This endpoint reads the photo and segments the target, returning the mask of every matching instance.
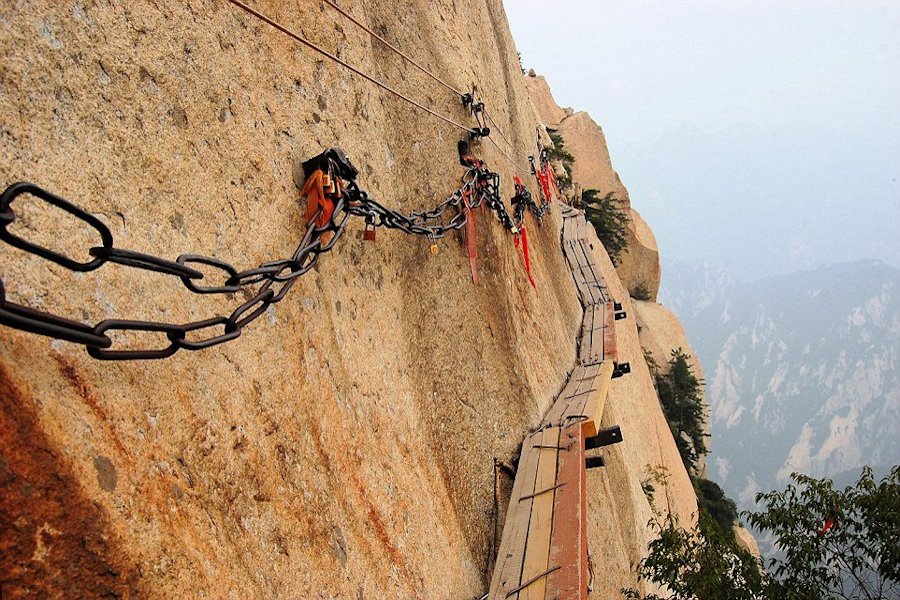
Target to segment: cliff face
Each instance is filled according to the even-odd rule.
[[[554,129],[562,136],[567,150],[576,158],[572,170],[572,177],[578,191],[594,189],[599,191],[601,197],[612,191],[616,200],[622,203],[632,220],[627,233],[627,251],[623,253],[615,271],[630,294],[649,300],[655,300],[659,289],[660,281],[660,264],[658,247],[652,231],[640,215],[631,205],[629,194],[613,166],[603,130],[586,112],[560,108],[554,99],[545,79],[539,76],[528,76],[528,88],[535,106],[547,127]]]
[[[479,285],[471,285],[465,252],[451,235],[432,256],[424,240],[380,229],[375,245],[358,240],[359,221],[286,298],[231,343],[154,362],[97,362],[75,345],[0,327],[0,578],[5,596],[118,594],[155,597],[471,598],[484,592],[492,561],[495,514],[494,458],[509,461],[524,436],[550,405],[573,363],[581,310],[559,246],[559,215],[556,211],[541,227],[528,227],[537,289],[531,289],[509,236],[484,212],[478,219]],[[302,234],[304,210],[292,175],[298,162],[332,146],[344,147],[360,170],[360,184],[386,204],[404,211],[429,209],[460,185],[455,131],[222,2],[203,1],[175,4],[38,3],[0,6],[0,167],[5,183],[29,179],[85,208],[110,228],[118,246],[173,259],[182,252],[212,255],[245,268],[289,254]],[[614,383],[606,419],[622,425],[626,442],[607,450],[607,470],[589,477],[589,536],[594,560],[595,598],[606,598],[633,580],[632,567],[643,553],[650,510],[639,486],[648,463],[672,471],[669,505],[687,520],[697,504],[652,391],[633,319],[620,326],[620,355],[630,358],[635,373]],[[403,9],[352,2],[343,7],[461,90],[476,82],[499,126],[521,154],[532,152],[535,115],[501,6],[490,3],[415,1]],[[110,318],[187,322],[231,311],[247,297],[194,297],[173,277],[109,265],[89,274],[76,274],[3,245],[0,250],[7,299],[90,323]],[[446,115],[467,123],[458,100],[325,5],[289,1],[265,7],[277,20]],[[96,243],[57,212],[21,204],[18,234],[81,257]],[[474,149],[502,176],[503,197],[511,197],[513,169],[489,142]],[[594,247],[612,291],[633,315],[627,295],[599,243]],[[159,335],[115,340],[138,345],[160,343]],[[500,511],[507,500],[500,480]]]
[[[664,372],[668,372],[668,363],[672,356],[672,352],[680,349],[686,354],[695,376],[702,381],[704,377],[702,366],[687,337],[685,331],[676,315],[662,304],[644,301],[635,301],[637,324],[640,334],[640,341],[642,349],[650,354],[658,367]],[[698,462],[701,477],[707,477],[706,458],[701,456]],[[709,412],[707,408],[704,430],[709,434]],[[709,407],[703,387],[702,400],[705,407]]]

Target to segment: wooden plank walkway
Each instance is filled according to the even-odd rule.
[[[589,580],[586,537],[585,458],[585,438],[597,435],[616,360],[614,304],[592,258],[590,245],[585,234],[586,223],[582,212],[563,206],[562,248],[584,310],[577,364],[562,391],[545,417],[541,426],[524,441],[488,597],[492,600],[586,600]]]

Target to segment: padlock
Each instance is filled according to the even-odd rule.
[[[362,234],[362,239],[365,241],[370,241],[374,242],[375,240],[376,229],[374,219],[375,218],[371,216],[367,216],[365,220],[365,228]]]
[[[337,180],[333,177],[326,174],[323,180],[323,190],[326,194],[334,196],[338,191]]]

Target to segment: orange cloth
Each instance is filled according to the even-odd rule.
[[[335,207],[333,200],[329,198],[325,188],[327,177],[322,170],[316,169],[307,179],[304,185],[303,192],[307,198],[307,222],[311,224],[320,208],[321,212],[315,220],[315,225],[319,228],[327,226],[330,223]]]
[[[477,252],[476,227],[476,221],[475,212],[471,207],[469,201],[469,194],[466,192],[463,197],[466,217],[466,232],[465,237],[473,284],[477,284],[477,268],[476,264]]]
[[[532,287],[536,289],[536,284],[532,275],[526,226],[522,225],[520,229],[520,233],[514,236],[515,245],[518,250],[521,244],[523,252],[524,264],[527,276]]]

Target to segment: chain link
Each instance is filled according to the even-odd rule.
[[[325,227],[308,226],[306,233],[291,257],[265,263],[255,268],[240,272],[230,264],[213,257],[184,253],[174,261],[115,247],[111,232],[99,219],[73,204],[31,183],[21,182],[9,186],[0,197],[0,239],[13,246],[77,272],[94,271],[108,262],[180,278],[187,289],[196,294],[232,294],[258,285],[248,300],[227,316],[219,316],[199,321],[175,324],[140,320],[107,319],[92,326],[14,303],[7,299],[4,283],[0,279],[0,324],[38,334],[85,345],[91,357],[106,360],[158,359],[170,356],[180,349],[197,351],[238,338],[245,327],[261,316],[272,305],[282,300],[298,278],[314,267],[320,255],[332,249],[343,233],[350,215],[346,197],[338,199],[335,208],[335,218]],[[24,195],[29,195],[65,211],[93,228],[102,243],[89,249],[90,261],[81,262],[22,238],[7,228],[17,220],[13,202]],[[157,349],[115,349],[109,331],[165,333],[167,345]],[[221,273],[221,277],[207,285],[200,283],[207,278],[195,265],[203,265]],[[326,233],[330,233],[331,239],[325,242]]]
[[[516,184],[516,195],[510,200],[513,207],[513,218],[518,227],[521,228],[526,210],[530,211],[538,222],[540,224],[544,216],[550,212],[552,204],[546,201],[539,206],[526,188],[520,184]]]
[[[242,272],[223,260],[203,255],[181,254],[175,261],[116,247],[110,230],[103,222],[76,205],[31,183],[21,182],[10,185],[0,196],[0,239],[15,247],[76,272],[94,271],[108,262],[179,278],[185,287],[194,294],[232,294],[252,289],[249,298],[229,315],[178,324],[140,320],[106,319],[93,326],[7,301],[5,284],[0,278],[0,324],[20,330],[85,345],[90,356],[103,360],[165,359],[180,350],[197,351],[236,339],[246,327],[283,299],[297,280],[317,264],[319,256],[330,251],[342,236],[351,216],[363,217],[368,226],[380,226],[435,240],[464,227],[467,219],[466,202],[471,210],[487,204],[506,230],[517,234],[526,206],[539,218],[543,215],[523,187],[515,196],[516,222],[511,218],[500,196],[499,175],[489,170],[481,160],[466,156],[460,162],[467,168],[461,187],[431,210],[405,214],[388,208],[372,198],[351,179],[345,182],[328,224],[322,227],[313,226],[322,209],[308,222],[304,236],[291,257],[266,262]],[[95,231],[101,243],[88,249],[91,260],[83,263],[17,235],[8,229],[17,220],[13,202],[25,195],[32,196],[77,218]],[[113,331],[165,334],[166,344],[156,349],[132,349],[114,348],[114,341],[107,333]],[[356,173],[348,161],[344,171],[332,158],[323,158],[329,173]],[[200,271],[201,264],[208,271],[219,272],[218,278]]]

